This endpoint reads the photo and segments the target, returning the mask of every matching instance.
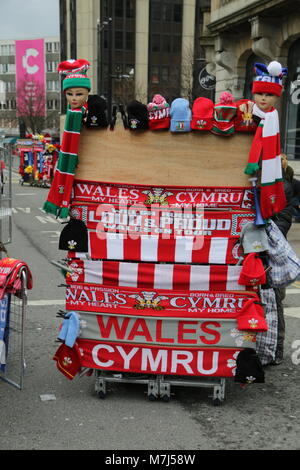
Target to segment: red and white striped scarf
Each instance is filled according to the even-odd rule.
[[[246,286],[238,283],[242,267],[241,265],[208,265],[159,263],[131,262],[123,262],[107,260],[81,260],[78,259],[69,261],[69,267],[73,272],[67,274],[66,279],[67,284],[85,283],[98,285],[139,288],[156,289],[185,290],[218,291],[235,291],[246,290]],[[247,290],[253,290],[258,289],[254,286],[247,286]]]
[[[245,174],[252,174],[260,168],[258,164],[260,157],[262,158],[261,179],[260,206],[262,217],[266,219],[270,217],[284,209],[286,205],[286,200],[284,190],[280,152],[280,139],[278,114],[277,110],[273,108],[266,113],[260,110],[255,103],[253,109],[253,114],[261,118],[261,122],[257,128],[252,145],[250,150],[248,164],[245,170]]]

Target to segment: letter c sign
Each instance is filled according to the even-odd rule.
[[[22,58],[22,65],[28,74],[35,74],[38,72],[39,68],[39,66],[37,65],[30,66],[28,62],[30,57],[36,57],[40,54],[39,53],[36,49],[32,48],[28,48],[30,49],[26,49],[26,53],[25,54]]]

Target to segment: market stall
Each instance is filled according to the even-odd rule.
[[[258,170],[253,144],[258,125],[251,119],[247,99],[238,105],[230,101],[215,104],[205,98],[196,99],[188,118],[182,118],[173,123],[165,100],[157,94],[148,108],[136,101],[127,106],[127,115],[108,126],[80,127],[85,108],[72,108],[72,89],[78,79],[85,99],[90,85],[84,73],[85,61],[62,63],[62,71],[77,67],[63,82],[71,104],[67,115],[58,168],[44,209],[68,221],[61,232],[59,248],[67,254],[67,263],[60,265],[66,273],[66,309],[57,313],[63,321],[57,337],[61,344],[54,356],[58,369],[68,378],[95,374],[95,390],[102,399],[107,395],[106,383],[117,382],[146,384],[148,398],[169,400],[172,385],[213,388],[213,404],[221,404],[225,397],[225,381],[230,379],[242,385],[265,382],[263,366],[274,356],[276,347],[277,315],[273,291],[267,275],[271,271],[268,256],[271,252],[270,233],[276,227],[262,218],[257,188]],[[266,211],[281,204],[279,184],[275,198],[269,199],[273,172],[278,169],[269,153],[268,194],[260,187],[262,208]],[[254,174],[244,172],[249,153]],[[256,151],[264,142],[257,140]],[[300,265],[296,259],[298,274]]]

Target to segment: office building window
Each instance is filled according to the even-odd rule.
[[[157,66],[152,66],[150,70],[150,74],[151,74],[150,80],[152,84],[158,84],[159,82],[159,67]]]
[[[130,32],[126,31],[126,50],[130,50],[130,51],[134,50],[134,45],[135,37],[134,32]]]
[[[118,18],[122,18],[124,14],[124,9],[123,0],[115,0],[115,16]]]
[[[153,34],[151,38],[151,51],[154,52],[160,52],[160,35],[158,34]]]
[[[123,48],[123,31],[115,31],[115,49],[120,50],[124,49]]]

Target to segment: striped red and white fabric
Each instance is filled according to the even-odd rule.
[[[75,260],[69,261],[68,265],[74,272],[67,275],[66,280],[68,284],[83,283],[123,287],[175,290],[223,291],[242,291],[246,290],[246,286],[238,284],[238,281],[242,267],[240,266],[214,265],[206,266],[200,265],[140,263],[111,261],[79,260]],[[248,285],[247,290],[256,290]]]
[[[197,237],[189,236],[183,237],[179,236],[172,239],[163,239],[158,236],[154,236],[142,235],[136,239],[133,239],[126,234],[104,233],[99,234],[95,231],[89,231],[88,238],[89,250],[87,254],[76,252],[68,252],[68,258],[80,258],[84,259],[87,257],[94,259],[102,259],[154,262],[189,263],[212,264],[236,264],[241,253],[239,240],[239,236],[225,237],[211,237],[207,236]]]

